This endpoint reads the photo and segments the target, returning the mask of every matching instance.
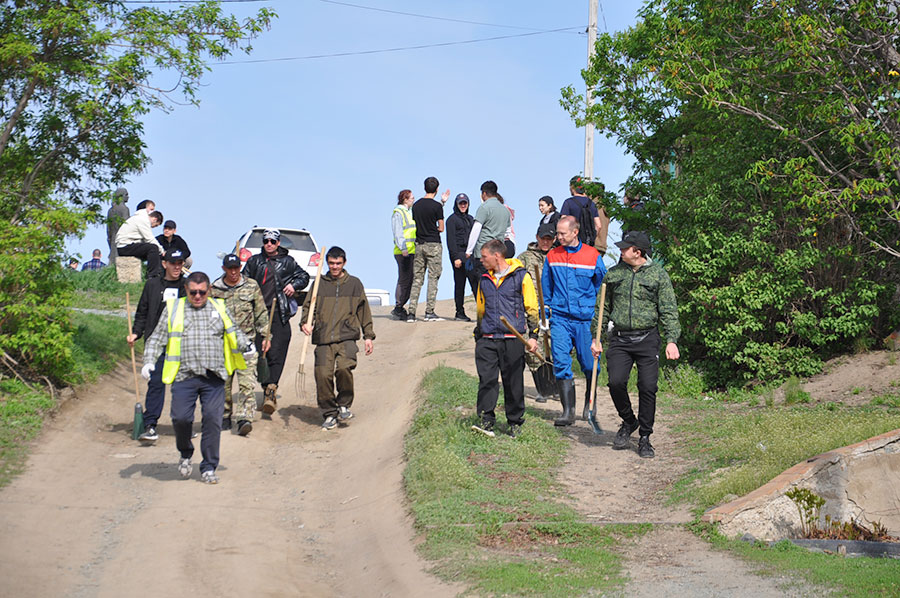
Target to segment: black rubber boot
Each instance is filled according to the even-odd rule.
[[[561,417],[554,420],[554,426],[567,426],[572,425],[575,421],[576,400],[574,383],[574,379],[558,379],[557,382],[559,390],[560,398],[563,408],[563,412]]]

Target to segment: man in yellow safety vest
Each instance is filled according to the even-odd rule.
[[[186,280],[187,297],[168,300],[155,329],[147,341],[143,358],[142,376],[148,380],[160,355],[166,350],[161,381],[171,385],[171,417],[176,439],[176,446],[181,455],[178,470],[183,478],[189,478],[193,468],[191,460],[194,450],[191,434],[196,402],[200,399],[202,415],[201,453],[203,457],[200,467],[202,482],[216,484],[219,480],[215,471],[219,462],[219,449],[224,407],[224,380],[236,370],[246,368],[245,359],[252,357],[255,352],[253,344],[234,323],[221,299],[208,300],[210,280],[204,272],[194,272]]]

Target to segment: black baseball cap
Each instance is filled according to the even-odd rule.
[[[223,258],[222,266],[225,268],[240,267],[241,263],[240,258],[235,254],[232,253],[227,255]]]
[[[166,220],[163,225],[164,228],[176,229],[177,227],[175,221],[171,220]]]
[[[469,199],[467,195],[464,193],[460,193],[456,196],[455,201],[456,204],[463,202],[469,203]]]
[[[540,224],[537,230],[537,237],[541,238],[544,237],[556,237],[556,229],[555,225],[548,223],[544,223]]]
[[[179,249],[169,248],[165,253],[162,260],[170,262],[184,261],[184,257],[183,252]]]
[[[628,231],[621,241],[614,243],[620,249],[625,249],[629,247],[636,247],[642,250],[646,253],[649,253],[651,246],[649,237],[646,232],[640,231]]]

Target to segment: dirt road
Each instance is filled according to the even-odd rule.
[[[0,494],[0,596],[20,597],[193,596],[453,596],[463,588],[440,583],[417,556],[402,487],[402,439],[413,413],[420,374],[440,362],[475,374],[471,324],[448,321],[412,325],[387,319],[388,308],[375,308],[376,346],[373,356],[359,358],[355,418],[350,425],[331,432],[321,431],[310,367],[305,395],[299,397],[293,390],[302,337],[295,333],[280,390],[279,409],[270,420],[257,421],[249,438],[223,433],[219,486],[202,485],[196,466],[192,480],[181,480],[176,470],[177,453],[166,408],[160,428],[161,437],[155,446],[144,447],[129,439],[134,396],[130,367],[120,369],[92,387],[82,388],[47,425],[29,460],[27,470]],[[655,589],[687,596],[784,596],[783,580],[761,579],[733,557],[715,552],[675,524],[689,520],[686,510],[665,506],[660,494],[682,467],[663,433],[657,434],[658,459],[647,462],[629,451],[610,451],[615,413],[601,401],[600,420],[608,432],[595,437],[583,421],[564,432],[574,440],[562,477],[577,509],[598,521],[638,521],[664,524],[628,550],[631,580],[625,595],[660,595]],[[558,403],[548,403],[544,417],[556,416]],[[450,302],[439,302],[437,313],[452,313]]]

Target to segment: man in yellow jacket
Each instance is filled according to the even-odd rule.
[[[203,457],[200,467],[202,481],[209,484],[219,483],[216,471],[219,461],[219,448],[224,406],[224,381],[237,369],[246,369],[245,359],[254,356],[255,347],[235,324],[221,299],[208,300],[210,280],[204,272],[194,272],[186,280],[187,297],[168,300],[155,329],[147,341],[143,358],[142,376],[148,380],[160,355],[165,349],[166,357],[163,367],[162,382],[171,385],[171,416],[180,458],[178,469],[183,478],[189,478],[193,468],[191,460],[194,450],[191,433],[196,403],[200,399],[202,415],[201,453]]]
[[[509,436],[516,437],[524,423],[525,406],[523,373],[525,365],[525,347],[499,318],[503,317],[522,336],[530,336],[527,349],[534,353],[537,349],[536,337],[539,309],[535,288],[530,275],[519,260],[505,258],[506,246],[501,239],[491,239],[481,248],[481,261],[487,272],[481,275],[476,298],[477,316],[475,359],[479,380],[476,409],[481,422],[472,426],[473,430],[494,438],[495,410],[499,393],[498,373],[502,380],[504,391],[504,406]]]

